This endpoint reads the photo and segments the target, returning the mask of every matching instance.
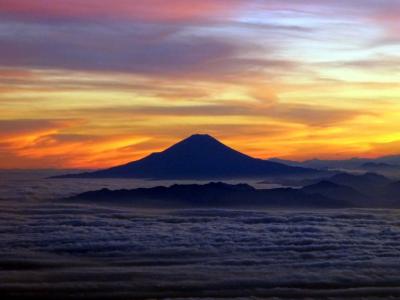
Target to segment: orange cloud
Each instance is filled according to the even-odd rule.
[[[0,153],[1,159],[0,164],[0,168],[16,168],[20,167],[31,168],[56,167],[60,168],[67,167],[71,168],[78,167],[86,167],[95,168],[120,163],[134,159],[144,155],[140,150],[136,155],[134,151],[124,155],[124,148],[146,141],[148,138],[143,136],[121,135],[104,136],[98,135],[90,135],[68,134],[68,130],[73,130],[85,123],[81,120],[29,120],[21,119],[19,120],[0,120]]]
[[[77,120],[56,120],[46,119],[42,120],[26,119],[16,119],[12,120],[0,120],[0,139],[2,143],[13,145],[14,143],[18,145],[24,144],[28,144],[34,141],[43,136],[56,133],[60,131],[61,129],[70,127],[82,123],[81,121]]]

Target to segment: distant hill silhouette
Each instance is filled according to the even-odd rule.
[[[368,205],[370,201],[369,200],[369,196],[365,195],[349,186],[337,184],[329,181],[324,180],[315,184],[303,187],[301,190],[306,193],[311,194],[317,194],[336,200],[340,200],[345,201],[349,204],[353,204],[355,206],[359,206],[363,204]]]
[[[350,205],[345,201],[333,199],[317,194],[310,195],[300,190],[287,188],[287,189],[258,190],[246,184],[232,185],[218,182],[201,185],[173,185],[168,187],[141,188],[129,190],[119,190],[113,191],[106,189],[83,193],[66,200],[71,201],[129,205],[138,207],[165,208],[195,208],[202,207],[206,208],[210,207],[217,208],[252,208],[273,207],[280,208],[284,207],[297,208],[332,208],[349,207]]]
[[[385,207],[387,208],[400,207],[400,201],[399,197],[400,193],[400,182],[395,182],[384,176],[373,173],[367,173],[359,175],[344,173],[340,173],[331,177],[323,179],[322,181],[317,181],[313,184],[305,186],[301,190],[308,193],[316,193],[333,199],[346,201],[357,207]]]
[[[376,172],[389,176],[400,177],[400,155],[395,155],[393,156],[386,156],[375,158],[355,158],[340,160],[326,160],[314,159],[302,161],[297,161],[287,160],[276,158],[269,159],[269,161],[281,163],[291,166],[310,168],[321,170],[339,170],[344,171],[344,170]]]
[[[118,190],[114,191],[106,189],[82,193],[67,200],[71,201],[78,201],[111,204],[121,204],[141,207],[164,208],[220,207],[260,208],[264,207],[291,208],[349,208],[353,207],[364,208],[400,208],[400,182],[394,182],[383,176],[371,173],[357,175],[342,173],[315,182],[298,189],[292,188],[258,189],[246,184],[233,185],[219,182],[201,185],[193,184],[188,185],[176,184],[168,187],[141,188],[129,190]]]
[[[380,190],[385,186],[391,183],[391,180],[382,175],[377,174],[373,173],[368,173],[360,175],[356,175],[344,173],[339,174],[335,175],[328,179],[331,182],[341,185],[347,186],[352,188],[362,193],[369,193],[376,192]]]
[[[400,170],[400,166],[386,163],[379,162],[381,163],[375,162],[367,162],[369,163],[365,163],[360,166],[361,169],[371,172],[395,172],[395,171],[399,172]]]
[[[267,176],[294,175],[307,175],[318,174],[318,171],[312,169],[288,166],[280,163],[272,162],[253,158],[237,151],[223,144],[209,135],[201,135],[197,134],[189,137],[160,153],[154,153],[142,159],[120,166],[93,172],[59,176],[54,178],[137,178],[160,179],[215,179],[238,178],[261,178]]]
[[[354,158],[343,160],[328,160],[314,159],[302,161],[298,161],[288,160],[277,158],[273,158],[268,161],[277,162],[292,166],[303,167],[324,170],[341,169],[358,170],[362,164],[366,163],[371,161],[368,159],[358,158]]]

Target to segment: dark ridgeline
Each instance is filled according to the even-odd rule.
[[[258,190],[246,184],[241,184],[233,185],[220,182],[212,182],[204,185],[193,184],[183,185],[174,185],[167,187],[141,188],[129,190],[119,190],[113,191],[106,189],[83,193],[67,199],[68,201],[89,202],[128,205],[147,208],[258,208],[267,207],[282,208],[286,207],[297,208],[337,208],[347,206],[347,203],[341,200],[334,200],[318,194],[309,195],[303,192],[304,191],[288,188]]]
[[[317,174],[320,172],[308,168],[294,167],[279,163],[253,158],[237,151],[223,144],[211,136],[196,134],[174,145],[162,152],[158,153],[154,153],[142,159],[120,166],[94,172],[58,176],[54,178],[137,178],[160,179],[216,179],[239,178],[262,178],[268,176],[295,175],[310,175]]]
[[[371,172],[389,172],[398,173],[400,170],[400,166],[386,163],[378,162],[370,162],[362,164],[360,168],[363,170]]]
[[[308,160],[300,162],[275,158],[270,159],[270,161],[281,163],[291,166],[310,168],[321,170],[346,170],[363,171],[380,173],[385,175],[399,177],[400,175],[400,155],[395,155],[393,156],[386,156],[375,158],[356,158],[341,160],[324,160],[316,159]]]
[[[369,197],[362,193],[349,186],[337,184],[333,182],[327,180],[323,180],[315,184],[309,185],[302,188],[301,190],[306,193],[311,195],[316,194],[332,199],[337,200],[347,201],[345,202],[350,206],[352,204],[357,205],[357,203],[362,203],[366,201]]]
[[[340,173],[333,176],[328,180],[332,182],[341,185],[348,186],[360,192],[366,194],[373,194],[379,192],[392,181],[385,176],[373,173],[368,173],[360,175],[356,175],[344,173]]]
[[[201,185],[195,184],[182,185],[176,184],[169,187],[140,188],[129,190],[117,190],[113,191],[108,189],[86,192],[67,199],[69,201],[102,203],[128,205],[137,207],[168,208],[187,208],[210,207],[216,208],[220,207],[227,208],[349,208],[400,208],[400,201],[398,197],[400,193],[400,182],[393,182],[383,176],[369,173],[361,175],[355,175],[342,173],[316,182],[299,189],[289,188],[265,189],[258,189],[246,184],[233,185],[219,182]]]
[[[316,193],[333,199],[346,201],[350,206],[376,208],[400,208],[400,188],[396,189],[400,184],[382,175],[373,173],[368,173],[357,175],[346,173],[340,173],[321,180],[314,180],[314,182],[302,188],[302,191],[309,193]]]

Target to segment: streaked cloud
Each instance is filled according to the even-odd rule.
[[[40,19],[68,19],[77,20],[98,19],[102,20],[106,19],[115,20],[137,20],[154,22],[155,21],[189,21],[189,22],[216,17],[222,14],[225,15],[231,11],[233,11],[246,2],[239,0],[204,0],[200,2],[195,0],[171,0],[167,1],[159,0],[149,0],[145,2],[138,1],[118,0],[112,2],[105,0],[85,0],[85,3],[79,0],[59,1],[53,1],[39,0],[35,1],[23,0],[3,0],[0,5],[0,10],[5,16],[24,19],[27,18]]]
[[[3,0],[0,4],[0,103],[1,167],[55,167],[101,167],[129,161],[161,149],[193,132],[209,132],[235,147],[258,157],[283,156],[289,158],[308,158],[320,155],[324,157],[370,156],[398,152],[398,115],[400,95],[398,5],[396,0],[308,1],[179,0],[117,1],[52,1]],[[377,146],[389,143],[393,148]]]

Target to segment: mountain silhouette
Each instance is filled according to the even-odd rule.
[[[328,179],[329,181],[339,185],[342,185],[350,187],[362,193],[374,193],[378,191],[391,182],[392,181],[385,176],[373,173],[367,173],[360,175],[356,175],[345,173],[341,173],[336,175],[335,175]]]
[[[340,200],[347,201],[347,203],[353,203],[360,206],[360,204],[369,205],[369,196],[363,194],[349,186],[337,184],[326,180],[323,180],[315,184],[306,186],[300,190],[308,194],[317,194],[336,200]]]
[[[369,163],[365,163],[360,166],[361,169],[364,170],[371,172],[383,172],[381,173],[389,172],[393,172],[398,173],[400,170],[400,166],[398,165],[394,165],[386,163],[378,162],[367,162]]]
[[[272,158],[268,160],[271,161],[285,164],[291,166],[309,168],[321,170],[340,171],[358,171],[377,172],[383,175],[391,177],[400,177],[400,155],[395,155],[393,156],[386,156],[375,158],[355,158],[340,160],[328,160],[314,159],[302,161],[296,161],[288,160],[277,158]]]
[[[312,169],[288,166],[283,164],[254,158],[239,152],[223,144],[216,139],[209,135],[205,135],[195,134],[181,141],[162,152],[152,154],[142,159],[123,165],[103,170],[93,172],[59,176],[55,178],[136,178],[159,179],[206,179],[239,178],[261,178],[265,176],[296,175],[300,174],[305,175],[317,174],[319,172]]]
[[[196,184],[184,185],[176,184],[169,187],[159,186],[160,187],[117,190],[104,189],[82,193],[63,200],[77,202],[81,202],[98,203],[162,209],[165,208],[211,208],[264,208],[271,207],[278,208],[286,207],[295,208],[338,208],[352,206],[345,201],[338,199],[332,199],[319,194],[309,194],[297,189],[286,188],[258,190],[246,184],[241,184],[233,185],[220,182],[212,182],[207,184],[201,185]]]

